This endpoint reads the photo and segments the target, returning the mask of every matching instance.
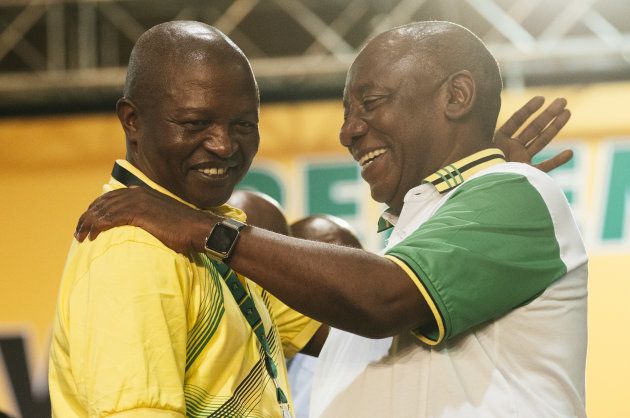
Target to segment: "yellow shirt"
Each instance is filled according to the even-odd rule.
[[[72,244],[63,275],[59,294],[50,355],[49,385],[54,418],[90,417],[280,417],[275,388],[264,366],[259,343],[222,278],[204,253],[180,254],[169,249],[147,231],[131,226],[122,226],[103,232],[93,241]],[[249,280],[239,277],[250,293],[261,316],[271,350],[278,368],[280,386],[288,393],[283,349],[289,356],[300,350],[314,334],[320,324],[291,310]],[[117,162],[153,188],[172,197],[177,198],[150,180],[125,160]],[[214,210],[221,215],[243,220],[245,215],[237,209],[224,205]],[[105,191],[125,187],[113,178],[104,186]]]

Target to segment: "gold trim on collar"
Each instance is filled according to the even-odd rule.
[[[482,170],[497,164],[503,163],[506,161],[504,153],[500,149],[494,148],[490,148],[478,152],[446,166],[438,170],[434,173],[423,180],[422,184],[429,183],[434,185],[439,193],[445,193],[455,188],[475,174]],[[382,232],[393,227],[393,223],[391,222],[382,215],[379,219],[378,224],[378,233]]]
[[[496,148],[491,148],[476,153],[462,159],[454,163],[445,166],[423,180],[422,183],[432,183],[441,194],[449,191],[461,184],[473,175],[486,168],[506,161],[503,152]]]

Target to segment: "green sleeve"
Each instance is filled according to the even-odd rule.
[[[534,299],[552,283],[566,273],[566,265],[562,262],[551,217],[543,198],[523,175],[500,173],[487,175],[465,182],[434,215],[409,236],[389,250],[386,254],[404,262],[423,284],[441,316],[444,326],[444,339],[452,338],[474,326],[498,317]],[[417,330],[417,334],[433,340],[438,339],[436,326]]]

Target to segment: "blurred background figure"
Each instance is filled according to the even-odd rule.
[[[357,248],[363,248],[350,224],[342,219],[331,215],[312,215],[297,221],[290,225],[292,236],[298,238]],[[313,378],[316,369],[318,358],[309,355],[297,354],[289,363],[288,371],[289,375],[289,384],[291,388],[297,418],[308,418],[311,391]]]
[[[304,239],[358,248],[363,248],[357,237],[355,232],[348,222],[336,216],[322,214],[307,217],[294,222],[290,227],[292,236]]]
[[[289,235],[289,226],[282,210],[278,202],[274,199],[266,194],[254,191],[244,190],[235,190],[232,194],[227,203],[244,211],[247,216],[247,223],[273,232],[285,235]]]

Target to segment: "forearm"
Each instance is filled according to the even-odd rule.
[[[242,230],[229,264],[237,271],[255,281],[291,307],[313,318],[336,327],[369,337],[379,337],[393,335],[433,321],[429,308],[412,279],[393,261],[361,250],[297,239],[249,226]],[[93,238],[101,231],[123,224],[130,224],[145,229],[172,249],[180,253],[203,252],[205,241],[212,227],[222,219],[207,212],[193,209],[157,192],[142,188],[117,190],[101,196],[81,218],[76,234],[78,240],[82,240],[89,234]]]
[[[380,337],[392,335],[418,326],[432,319],[418,290],[406,274],[390,260],[365,251],[287,237],[249,226],[242,233],[230,263],[235,270],[253,280],[295,309],[324,323],[368,337]]]

